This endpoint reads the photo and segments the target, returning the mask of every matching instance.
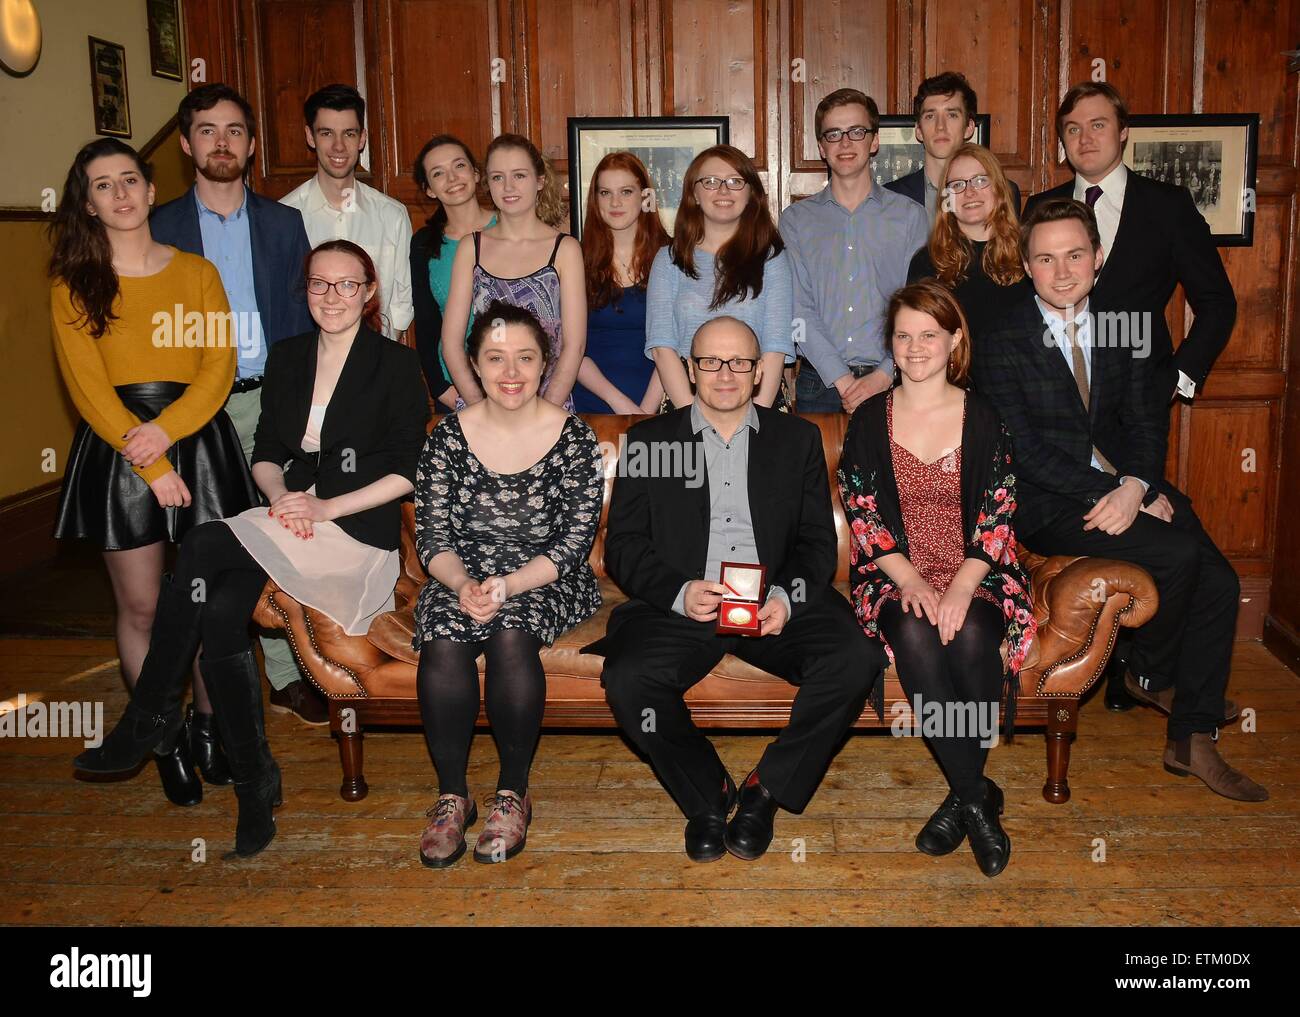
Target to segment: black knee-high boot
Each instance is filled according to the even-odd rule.
[[[178,805],[190,805],[202,800],[202,785],[194,775],[181,710],[186,680],[198,646],[201,603],[194,601],[188,589],[178,586],[171,575],[164,575],[150,638],[150,647],[124,715],[99,747],[87,750],[74,760],[75,768],[89,773],[115,773],[131,771],[152,753],[156,756],[166,796]]]
[[[220,732],[239,805],[234,856],[254,856],[269,844],[277,832],[273,811],[282,801],[280,770],[271,755],[265,736],[261,679],[251,646],[243,652],[218,659],[200,657],[200,667],[213,708],[213,714]]]

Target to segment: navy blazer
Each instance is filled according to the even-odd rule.
[[[321,452],[305,452],[302,447],[316,377],[318,341],[317,330],[286,339],[268,354],[252,463],[267,461],[285,469],[285,485],[291,492],[314,488],[321,499],[352,492],[394,473],[414,482],[417,462],[425,440],[429,409],[415,352],[362,325],[356,334],[320,427]],[[402,498],[336,519],[335,523],[356,540],[387,551],[399,548]]]
[[[306,259],[311,250],[301,213],[295,209],[246,189],[255,292],[264,340],[268,348],[283,339],[316,329],[308,310],[302,276]],[[204,256],[195,188],[191,187],[185,194],[155,209],[149,221],[153,239],[193,254]]]
[[[924,206],[925,200],[925,191],[924,170],[923,168],[884,184],[887,188],[913,200]],[[1008,183],[1012,194],[1014,204],[1018,215],[1020,210],[1021,202],[1021,194],[1017,184],[1008,179]]]
[[[1181,370],[1201,389],[1215,360],[1228,343],[1238,310],[1233,289],[1208,226],[1186,188],[1148,178],[1129,169],[1118,230],[1094,287],[1094,294],[1106,308],[1128,312],[1148,312],[1152,335],[1151,359],[1157,396],[1165,405],[1173,396]],[[1165,317],[1166,305],[1180,282],[1195,317],[1189,331],[1175,353]],[[1074,180],[1028,198],[1026,213],[1044,200],[1074,197]]]
[[[1178,505],[1188,503],[1163,477],[1166,421],[1156,412],[1164,407],[1152,399],[1152,365],[1150,357],[1116,343],[1093,346],[1089,406],[1084,407],[1070,366],[1050,336],[1030,288],[1025,288],[1009,303],[1002,321],[981,338],[980,353],[971,360],[975,388],[998,409],[1014,442],[1018,488],[1017,521],[1021,538],[1032,547],[1032,535],[1066,510],[1076,510],[1080,517],[1099,499],[1119,486],[1119,476],[1132,475],[1150,484],[1144,503],[1149,504],[1162,492]],[[1115,465],[1119,475],[1108,475],[1090,466],[1094,445]],[[1093,290],[1087,309],[1095,314],[1105,311]]]

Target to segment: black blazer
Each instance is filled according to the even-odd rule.
[[[314,331],[286,339],[269,350],[252,462],[267,461],[285,467],[285,483],[290,491],[305,491],[315,484],[317,497],[328,498],[358,490],[391,473],[414,481],[417,461],[425,439],[429,410],[415,352],[363,326],[359,329],[334,390],[321,429],[321,452],[309,454],[300,447],[309,414],[316,372],[318,334]],[[334,521],[346,532],[359,541],[384,550],[396,550],[400,544],[401,498]]]
[[[1120,476],[1132,475],[1150,484],[1145,504],[1174,489],[1163,480],[1166,417],[1163,406],[1151,400],[1151,360],[1119,345],[1093,347],[1089,408],[1082,405],[1072,371],[1048,331],[1031,291],[1027,290],[1008,307],[1003,321],[984,336],[978,356],[972,358],[973,379],[978,390],[998,408],[1015,445],[1018,488],[1018,531],[1031,547],[1033,533],[1062,511],[1076,509],[1082,517],[1088,507],[1119,486]],[[1114,477],[1091,467],[1091,449],[1095,445],[1119,471]],[[1094,292],[1088,306],[1094,314],[1104,310]]]
[[[887,188],[911,199],[924,206],[925,200],[925,187],[924,170],[923,168],[884,184]],[[1021,194],[1017,184],[1009,179],[1008,182],[1017,214],[1019,214],[1021,199]]]
[[[836,572],[838,550],[829,494],[829,482],[820,429],[810,421],[756,405],[760,427],[750,435],[748,492],[756,546],[770,585],[779,585],[790,595],[802,587],[805,599],[793,607],[797,612],[826,595],[836,596],[830,585]],[[685,476],[651,478],[625,475],[621,468],[609,507],[604,556],[605,570],[631,599],[612,612],[607,635],[592,652],[608,653],[625,608],[647,603],[668,614],[684,582],[703,579],[708,550],[710,499],[708,481],[691,489]],[[628,430],[624,452],[636,442],[668,442],[694,446],[695,462],[705,463],[703,441],[691,429],[691,408],[685,407],[638,423]]]
[[[249,188],[246,192],[255,294],[264,338],[268,348],[286,338],[316,328],[307,308],[303,278],[306,257],[311,250],[301,213],[296,209],[255,193]],[[181,196],[155,209],[150,218],[151,235],[157,241],[200,256],[204,256],[195,189],[191,188]]]
[[[1152,339],[1153,380],[1157,398],[1167,401],[1175,392],[1179,370],[1185,373],[1200,388],[1231,335],[1237,308],[1234,292],[1204,217],[1198,212],[1186,188],[1158,181],[1129,170],[1118,231],[1092,292],[1102,306],[1121,312],[1150,312]],[[1165,317],[1165,308],[1176,286],[1181,283],[1196,319],[1175,354]],[[1028,198],[1026,215],[1038,204],[1050,198],[1073,198],[1074,180]]]
[[[429,262],[433,254],[434,228],[426,225],[414,233],[410,247],[410,266],[414,312],[415,344],[430,395],[436,399],[451,386],[451,382],[444,372],[438,357],[443,319],[441,310],[432,292],[429,277]],[[454,243],[443,238],[443,244]]]

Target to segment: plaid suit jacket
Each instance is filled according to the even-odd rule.
[[[1070,366],[1055,343],[1034,300],[1031,288],[1018,293],[999,324],[984,334],[971,364],[975,387],[997,406],[1014,442],[1019,502],[1016,527],[1029,544],[1031,535],[1063,511],[1074,509],[1082,516],[1099,499],[1119,486],[1121,476],[1134,476],[1150,484],[1145,504],[1162,494],[1176,494],[1163,479],[1164,422],[1159,412],[1164,403],[1155,397],[1149,341],[1144,355],[1137,345],[1127,347],[1097,343],[1101,331],[1094,316],[1090,405],[1084,408]],[[1114,477],[1090,465],[1094,444],[1119,471]],[[1104,311],[1090,302],[1089,309],[1096,316]]]

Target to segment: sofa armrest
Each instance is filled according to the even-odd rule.
[[[368,673],[390,659],[362,636],[350,636],[333,620],[316,610],[302,605],[268,579],[252,618],[255,624],[270,630],[284,630],[300,668],[324,694],[332,698],[360,698],[368,695],[365,680]]]
[[[1033,689],[1037,695],[1079,698],[1103,675],[1119,627],[1139,627],[1153,616],[1158,606],[1158,595],[1152,577],[1139,566],[1109,559],[1061,556],[1045,558],[1025,552],[1023,559],[1031,575],[1038,628],[1035,645],[1021,673],[1022,693]]]

